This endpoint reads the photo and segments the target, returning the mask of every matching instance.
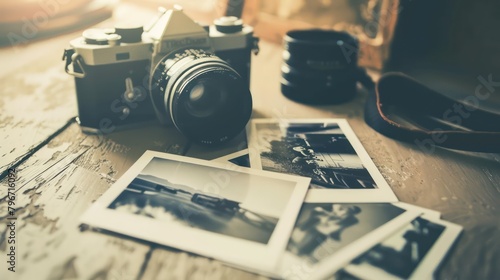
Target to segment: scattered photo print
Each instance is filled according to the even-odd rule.
[[[153,175],[144,175],[140,174],[112,203],[109,208],[166,222],[177,223],[182,225],[261,243],[267,244],[272,233],[278,221],[278,214],[265,215],[245,208],[240,200],[234,200],[200,192],[188,186],[176,184]]]
[[[315,200],[307,196],[306,201],[303,205],[298,217],[290,238],[282,261],[280,265],[280,274],[283,279],[324,279],[333,275],[347,265],[354,259],[381,242],[425,212],[436,218],[436,212],[404,203],[366,203],[326,202],[322,200]]]
[[[307,262],[309,264],[314,264],[334,254],[339,250],[348,245],[405,212],[405,210],[392,204],[384,203],[304,203],[301,210],[288,244],[287,251]]]
[[[347,138],[343,133],[338,124],[317,123],[307,124],[290,123],[286,126],[280,126],[276,124],[256,124],[257,131],[268,132],[273,131],[276,135],[267,135],[263,140],[265,144],[260,151],[263,169],[266,170],[310,177],[315,188],[360,189],[369,189],[377,187],[375,182],[366,169]]]
[[[225,168],[225,164],[154,152],[148,152],[87,211],[82,219],[82,223],[157,243],[208,256],[256,271],[270,272],[277,263],[289,236],[310,182],[308,178],[293,176],[243,168],[236,170]]]
[[[460,231],[460,227],[441,221],[433,221],[423,217],[418,217],[406,226],[391,236],[370,249],[366,252],[353,260],[344,270],[351,274],[366,279],[415,279],[432,278],[432,274]],[[448,244],[444,246],[436,246],[440,241]],[[420,274],[417,270],[418,267],[423,265],[427,267],[421,269]],[[423,264],[424,259],[427,259],[427,264]],[[433,253],[430,251],[435,248]]]
[[[109,205],[110,209],[151,218],[161,222],[174,223],[180,225],[204,230],[220,234],[252,241],[267,244],[285,207],[293,192],[293,182],[285,182],[228,170],[219,171],[211,167],[159,158],[153,158],[150,162],[116,199]],[[258,198],[257,193],[272,192],[273,199]]]
[[[289,174],[293,174],[311,178],[311,192],[307,195],[317,195],[318,198],[327,196],[338,201],[345,201],[350,198],[353,202],[365,201],[370,202],[396,202],[397,198],[361,144],[345,119],[297,119],[285,120],[263,119],[253,119],[247,129],[248,147],[251,167],[264,170]]]

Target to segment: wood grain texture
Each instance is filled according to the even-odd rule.
[[[10,164],[17,162],[51,135],[66,124],[71,118],[76,116],[76,100],[74,94],[73,79],[63,71],[63,65],[58,63],[50,56],[40,59],[22,69],[6,75],[0,78],[0,83],[2,90],[0,97],[0,126],[1,134],[0,155],[2,159],[0,166],[0,171],[4,171]]]
[[[97,199],[148,149],[209,159],[239,150],[246,145],[244,135],[223,146],[212,148],[191,144],[174,129],[151,125],[115,132],[102,138],[83,134],[76,123],[71,123],[61,134],[56,136],[19,166],[16,196],[19,270],[16,274],[7,274],[5,267],[0,267],[0,279],[156,279],[263,279],[263,277],[227,266],[218,261],[115,234],[93,231],[79,231],[78,218]],[[398,142],[380,135],[367,126],[363,120],[363,106],[367,93],[361,90],[353,100],[347,103],[333,106],[309,106],[289,101],[280,92],[281,46],[261,41],[261,52],[253,58],[251,90],[254,98],[253,118],[346,118],[380,171],[401,201],[440,211],[444,219],[462,225],[465,231],[438,274],[438,279],[500,279],[500,155],[464,153],[438,149],[429,154],[414,145]],[[74,92],[71,76],[61,75],[62,65],[55,63],[56,53],[48,52],[45,57],[38,57],[37,63],[25,63],[13,71],[0,72],[0,81],[5,90],[0,97],[1,163],[2,169],[12,165],[75,114]],[[5,180],[0,181],[0,263],[5,263],[7,202]],[[68,42],[62,37],[42,43],[44,50],[57,49],[58,57],[62,42]],[[0,58],[5,57],[6,51],[0,51]],[[124,17],[130,9],[119,16]]]
[[[78,220],[84,211],[110,187],[147,149],[178,154],[182,153],[186,143],[185,138],[172,128],[168,129],[157,126],[153,126],[118,132],[103,138],[83,134],[77,124],[73,124],[65,131],[37,152],[18,168],[18,179],[16,183],[17,247],[19,270],[13,275],[5,269],[0,270],[0,279],[136,279],[140,274],[151,248],[147,244],[115,235],[88,231],[80,232]],[[6,188],[0,188],[0,203],[0,248],[2,252],[2,260],[5,260],[7,223]],[[148,135],[148,141],[142,141],[144,135]],[[3,179],[2,186],[7,183]]]
[[[65,73],[62,58],[64,49],[69,47],[69,41],[81,35],[83,30],[61,35],[57,37],[28,44],[22,44],[0,48],[0,60],[3,64],[0,68],[0,85],[2,89],[0,93],[0,172],[4,171],[7,167],[21,160],[39,146],[44,140],[66,124],[73,117],[77,115],[76,97],[73,77]],[[142,24],[149,21],[154,14],[155,10],[141,9],[126,3],[118,6],[114,13],[113,19],[100,23],[99,27],[108,27],[113,26],[114,22],[124,22]]]
[[[197,256],[184,252],[174,252],[159,248],[153,250],[145,271],[141,279],[144,280],[159,280],[182,279],[263,279],[268,278],[230,267],[218,261],[199,256]]]

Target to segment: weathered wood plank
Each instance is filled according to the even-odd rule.
[[[109,188],[112,183],[118,178],[148,149],[165,152],[182,153],[186,143],[184,138],[175,130],[153,125],[114,133],[101,139],[97,136],[83,134],[77,124],[73,124],[69,128],[32,156],[17,169],[18,179],[16,183],[16,237],[18,265],[16,273],[11,273],[4,269],[0,270],[0,279],[135,279],[140,275],[150,250],[150,245],[133,239],[111,234],[104,234],[92,231],[79,232],[79,218],[84,211]],[[3,263],[6,255],[6,225],[7,209],[6,188],[0,188],[0,247]],[[3,179],[2,186],[7,183]]]
[[[173,252],[161,248],[157,248],[152,251],[151,257],[146,268],[145,272],[142,276],[141,280],[158,280],[181,279],[267,279],[267,278],[230,267],[218,261],[194,255],[184,252]]]
[[[44,140],[66,124],[69,119],[77,115],[76,98],[73,77],[64,72],[64,63],[61,59],[64,49],[69,47],[69,42],[82,34],[83,29],[78,31],[33,43],[0,48],[0,60],[2,64],[0,71],[0,84],[2,88],[0,99],[0,172],[3,172],[6,168],[30,155]],[[100,23],[98,27],[111,27],[117,22],[145,24],[155,15],[155,10],[141,8],[135,5],[123,4],[116,8],[113,19]]]
[[[78,217],[147,149],[162,151],[209,159],[241,149],[245,137],[236,138],[232,143],[216,148],[210,148],[187,144],[185,139],[173,128],[150,126],[112,133],[101,140],[97,137],[82,134],[76,124],[72,124],[19,166],[16,197],[19,270],[16,274],[7,274],[5,269],[0,269],[0,279],[168,279],[205,278],[252,279],[258,276],[226,266],[217,261],[117,235],[78,230]],[[280,94],[281,47],[262,41],[260,54],[254,58],[252,66],[252,91],[254,98],[254,117],[291,118],[319,118],[336,117],[347,118],[366,149],[400,200],[441,211],[444,219],[463,225],[465,232],[439,274],[440,279],[496,279],[500,277],[498,262],[499,257],[500,224],[498,220],[500,200],[500,155],[488,155],[466,154],[442,150],[426,153],[415,146],[388,139],[371,130],[363,121],[363,104],[367,93],[360,94],[351,102],[334,106],[308,106],[289,101]],[[13,71],[1,71],[0,83],[4,88],[0,101],[0,143],[1,171],[22,158],[67,121],[72,116],[76,115],[72,79],[62,71],[61,51],[76,34],[69,34],[52,41],[43,42],[43,58],[33,45],[29,57]],[[6,190],[4,179],[0,184],[0,261],[5,264],[6,238]],[[0,57],[3,61],[13,64],[22,57],[4,59],[6,55]],[[119,19],[130,13],[130,9],[117,12]],[[138,10],[142,17],[152,13]],[[20,112],[23,107],[30,114]]]
[[[19,161],[48,137],[66,124],[72,117],[76,116],[76,107],[73,82],[70,76],[64,73],[62,64],[57,63],[61,61],[49,55],[48,56],[0,78],[0,83],[3,89],[0,98],[0,124],[1,134],[0,155],[2,159],[0,165],[0,171],[4,171],[9,165]]]

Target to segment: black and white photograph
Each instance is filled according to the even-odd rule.
[[[231,263],[264,271],[272,271],[280,255],[284,249],[309,184],[309,178],[293,176],[243,168],[237,170],[225,168],[224,164],[153,152],[146,152],[130,170],[87,212],[82,219],[82,223],[169,246],[219,259]]]
[[[322,279],[333,274],[355,258],[422,214],[427,213],[433,217],[437,217],[436,212],[403,203],[355,203],[333,202],[313,202],[308,197],[302,207],[289,240],[284,258],[281,267],[281,275],[287,279]]]
[[[396,233],[353,260],[344,270],[349,274],[366,279],[428,279],[433,278],[432,274],[436,269],[450,247],[461,232],[461,227],[441,220],[430,219],[427,215],[416,218]]]
[[[268,119],[261,119],[251,121],[248,136],[251,167],[270,171],[303,176],[312,178],[310,188],[315,192],[325,194],[332,190],[337,195],[341,193],[345,195],[344,190],[353,191],[345,197],[359,197],[355,194],[361,194],[374,201],[394,202],[398,200],[378,170],[350,127],[346,120],[340,119],[307,119],[280,121]]]
[[[287,247],[288,251],[310,263],[316,263],[320,261],[378,227],[393,219],[404,212],[405,210],[392,204],[386,203],[304,203],[298,218]]]

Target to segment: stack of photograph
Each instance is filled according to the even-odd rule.
[[[81,223],[93,228],[109,231],[220,260],[232,266],[266,276],[285,279],[322,279],[332,277],[343,279],[430,279],[462,231],[460,226],[441,220],[438,212],[400,202],[380,173],[346,121],[342,119],[309,119],[291,120],[257,119],[251,121],[247,126],[248,149],[209,161],[157,152],[148,151],[81,217]]]

